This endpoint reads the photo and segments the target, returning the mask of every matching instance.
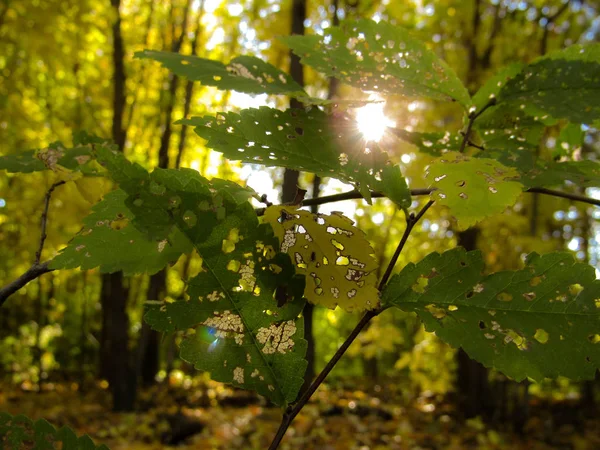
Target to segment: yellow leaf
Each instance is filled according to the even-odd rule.
[[[333,309],[338,305],[346,311],[362,311],[376,308],[379,304],[379,293],[376,287],[377,278],[376,273],[377,265],[372,249],[363,232],[353,226],[353,222],[338,212],[330,215],[316,214],[301,210],[294,206],[273,206],[266,209],[264,218],[273,228],[280,242],[280,251],[289,254],[296,267],[297,273],[306,275],[306,285],[304,295],[309,302]]]
[[[78,191],[85,200],[92,204],[96,204],[106,193],[109,187],[109,182],[103,177],[83,177],[73,180]]]

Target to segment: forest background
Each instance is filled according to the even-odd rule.
[[[472,93],[498,68],[515,61],[527,62],[554,49],[597,40],[600,24],[596,1],[354,1],[313,2],[309,1],[127,0],[3,0],[0,4],[0,155],[45,146],[57,140],[71,144],[73,133],[85,131],[113,139],[130,159],[146,167],[190,167],[205,175],[245,182],[275,203],[293,198],[296,183],[314,196],[349,190],[348,186],[302,174],[297,182],[282,170],[233,163],[204,147],[204,141],[174,121],[183,117],[264,105],[287,107],[280,99],[220,91],[178,78],[150,60],[133,59],[133,54],[144,49],[169,50],[227,62],[239,54],[257,55],[290,73],[315,97],[367,99],[367,95],[291,63],[289,51],[275,36],[318,33],[342,19],[363,17],[390,21],[407,28],[449,63]],[[188,256],[174,266],[152,275],[101,274],[97,271],[59,271],[44,276],[12,296],[0,311],[0,410],[51,419],[57,424],[68,424],[115,448],[183,442],[207,444],[207,448],[264,448],[278,422],[263,400],[212,382],[176,357],[179,334],[162,337],[141,321],[145,301],[182,297],[185,279],[198,270],[197,260]],[[596,408],[596,382],[576,383],[563,379],[538,383],[514,383],[444,344],[411,314],[390,310],[375,319],[337,366],[327,389],[321,389],[316,402],[300,418],[287,445],[296,448],[372,448],[441,448],[471,445],[494,448],[535,443],[540,448],[596,448],[600,441],[589,413]],[[492,217],[466,233],[453,230],[451,217],[443,207],[435,206],[417,227],[397,267],[421,260],[426,254],[459,246],[482,249],[489,271],[519,268],[525,253],[569,250],[580,260],[598,266],[598,209],[561,199],[535,196],[524,197],[505,214]],[[52,172],[17,177],[3,173],[0,179],[0,286],[26,271],[39,246],[40,219],[46,192],[54,181]],[[112,188],[106,180],[88,180],[59,187],[51,199],[45,254],[54,255],[75,234],[94,203]],[[354,219],[372,242],[382,267],[396,248],[404,227],[403,214],[388,200],[378,200],[368,209],[362,200],[320,206],[322,212],[340,210]],[[360,318],[340,310],[316,308],[306,316],[310,374],[322,368]],[[385,114],[395,127],[414,131],[460,129],[455,106],[408,98],[386,97]],[[540,153],[596,160],[600,149],[597,130],[587,127],[562,131],[548,128]],[[380,141],[415,187],[428,185],[423,177],[429,158],[387,132]],[[600,193],[568,185],[566,189],[593,197]]]

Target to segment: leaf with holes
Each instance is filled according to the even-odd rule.
[[[589,45],[575,45],[563,50],[551,53],[538,59],[524,67],[522,71],[507,82],[498,93],[498,102],[507,102],[528,107],[532,106],[546,112],[556,119],[564,118],[577,123],[589,123],[600,119],[600,43]]]
[[[324,30],[324,35],[289,36],[280,38],[305,64],[329,76],[335,77],[348,84],[369,91],[410,96],[422,96],[442,100],[456,100],[467,109],[471,103],[468,92],[452,69],[422,42],[412,36],[404,29],[383,21],[362,20],[348,21],[337,27],[332,27]]]
[[[502,138],[512,138],[529,145],[539,145],[546,127],[554,124],[556,121],[547,115],[530,115],[525,109],[521,109],[517,105],[501,104],[485,111],[475,122],[475,128],[479,131],[481,138],[485,141],[483,145],[487,148],[487,142]]]
[[[188,238],[175,227],[165,239],[152,240],[130,223],[135,217],[125,203],[128,194],[121,190],[116,190],[106,195],[104,199],[93,207],[92,212],[84,221],[83,228],[73,239],[50,263],[51,269],[70,269],[79,267],[83,270],[99,267],[101,272],[106,273],[121,271],[128,275],[146,272],[152,274],[173,263],[183,254],[191,252],[193,247]]]
[[[391,165],[387,153],[381,151],[375,143],[369,143],[369,149],[355,124],[344,116],[328,115],[317,109],[307,111],[296,109],[281,111],[266,107],[255,109],[246,109],[238,113],[220,113],[215,117],[194,117],[180,122],[195,127],[195,132],[208,141],[206,145],[224,154],[227,158],[255,164],[284,167],[336,178],[354,185],[369,202],[370,190],[381,191],[402,208],[407,208],[411,202],[409,190],[398,166]]]
[[[44,149],[18,152],[0,157],[0,170],[5,170],[10,173],[29,173],[48,170],[58,173],[66,172],[80,172],[85,175],[92,176],[96,176],[102,174],[102,169],[94,160],[91,147],[87,146],[79,146],[71,148],[65,148],[59,141]]]
[[[479,111],[485,107],[490,101],[497,100],[497,96],[504,85],[518,75],[523,69],[524,65],[520,63],[514,63],[503,68],[493,76],[489,78],[473,97],[473,105],[476,111]]]
[[[155,329],[166,332],[188,330],[181,346],[181,357],[199,369],[209,371],[213,379],[258,392],[279,405],[287,405],[295,399],[303,381],[306,346],[303,336],[303,322],[298,317],[303,307],[304,278],[296,275],[290,257],[277,251],[279,243],[269,225],[259,223],[255,212],[249,202],[240,199],[239,192],[227,183],[212,183],[192,170],[157,169],[150,174],[140,167],[125,160],[120,153],[99,152],[99,157],[113,178],[128,195],[125,202],[135,217],[131,222],[145,233],[158,239],[166,239],[176,228],[188,238],[202,259],[201,272],[188,282],[187,298],[161,304],[150,304],[145,319]],[[279,308],[276,294],[286,297],[286,303]]]
[[[329,215],[312,213],[298,209],[293,206],[273,206],[266,209],[264,218],[273,228],[281,244],[280,250],[290,256],[295,263],[297,272],[306,275],[306,286],[303,294],[309,302],[333,309],[338,305],[347,311],[362,311],[376,308],[378,304],[377,276],[376,272],[377,266],[372,249],[363,232],[353,226],[353,222],[339,213]]]
[[[206,86],[214,86],[222,90],[235,90],[239,92],[251,94],[279,94],[295,96],[307,96],[302,87],[291,78],[291,76],[259,58],[252,56],[237,56],[226,65],[221,62],[190,55],[182,55],[177,53],[158,51],[146,50],[135,54],[136,58],[156,60],[177,75],[184,77],[192,81],[197,81]]]
[[[73,430],[65,426],[58,430],[44,419],[40,419],[35,422],[23,415],[12,416],[6,413],[0,413],[0,448],[8,450],[19,450],[25,448],[43,449],[47,450],[51,449],[74,450],[109,450],[105,445],[96,446],[88,435],[78,437]]]
[[[400,129],[394,129],[393,132],[399,138],[416,146],[420,152],[426,153],[435,156],[440,156],[450,151],[459,151],[461,145],[462,137],[454,135],[449,132],[442,133],[440,132],[412,132]]]
[[[591,160],[583,161],[568,161],[562,162],[540,163],[534,168],[522,175],[522,181],[525,186],[530,187],[555,187],[564,186],[566,181],[573,183],[577,186],[584,187],[600,187],[600,164]]]
[[[507,167],[493,159],[483,158],[472,158],[453,152],[447,154],[433,162],[428,168],[427,177],[431,182],[430,186],[437,189],[430,194],[432,199],[449,207],[451,212],[458,222],[459,229],[466,229],[486,217],[495,214],[503,212],[505,208],[514,204],[522,191],[524,186],[518,181],[519,173],[513,168]]]
[[[417,264],[408,264],[401,273],[392,277],[382,296],[382,302],[386,307],[395,306],[407,311],[415,311],[425,324],[426,328],[454,347],[462,347],[470,356],[488,367],[492,367],[519,381],[527,377],[539,380],[548,377],[565,376],[576,380],[593,378],[600,365],[600,302],[600,284],[592,267],[575,261],[569,253],[553,253],[542,256],[530,254],[523,270],[499,272],[483,277],[484,262],[479,252],[466,252],[460,247],[441,254],[433,253]]]

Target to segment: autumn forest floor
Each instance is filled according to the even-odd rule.
[[[586,419],[576,404],[532,400],[529,418],[524,423],[522,432],[516,432],[503,421],[487,427],[479,418],[464,421],[450,403],[438,398],[423,396],[408,401],[391,386],[381,385],[370,391],[322,386],[313,400],[295,420],[280,449],[364,450],[403,449],[425,450],[450,449],[600,449],[600,422],[595,414]],[[164,383],[142,391],[139,398],[139,411],[135,413],[112,413],[109,409],[110,396],[108,391],[97,385],[81,392],[75,384],[47,384],[41,393],[6,384],[0,384],[0,410],[13,414],[24,414],[35,419],[43,417],[55,425],[69,425],[81,433],[88,433],[97,444],[106,443],[112,450],[131,449],[145,450],[171,448],[206,450],[211,449],[266,449],[278,426],[281,410],[267,406],[259,399],[242,391],[232,390],[217,383],[203,382],[199,384],[174,386]]]

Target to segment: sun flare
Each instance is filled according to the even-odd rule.
[[[378,142],[383,136],[387,127],[395,126],[395,122],[390,120],[384,113],[385,102],[381,101],[377,98],[370,98],[370,100],[378,101],[375,103],[370,103],[357,109],[356,112],[355,119],[357,123],[358,129],[364,137],[366,141],[371,141]]]

